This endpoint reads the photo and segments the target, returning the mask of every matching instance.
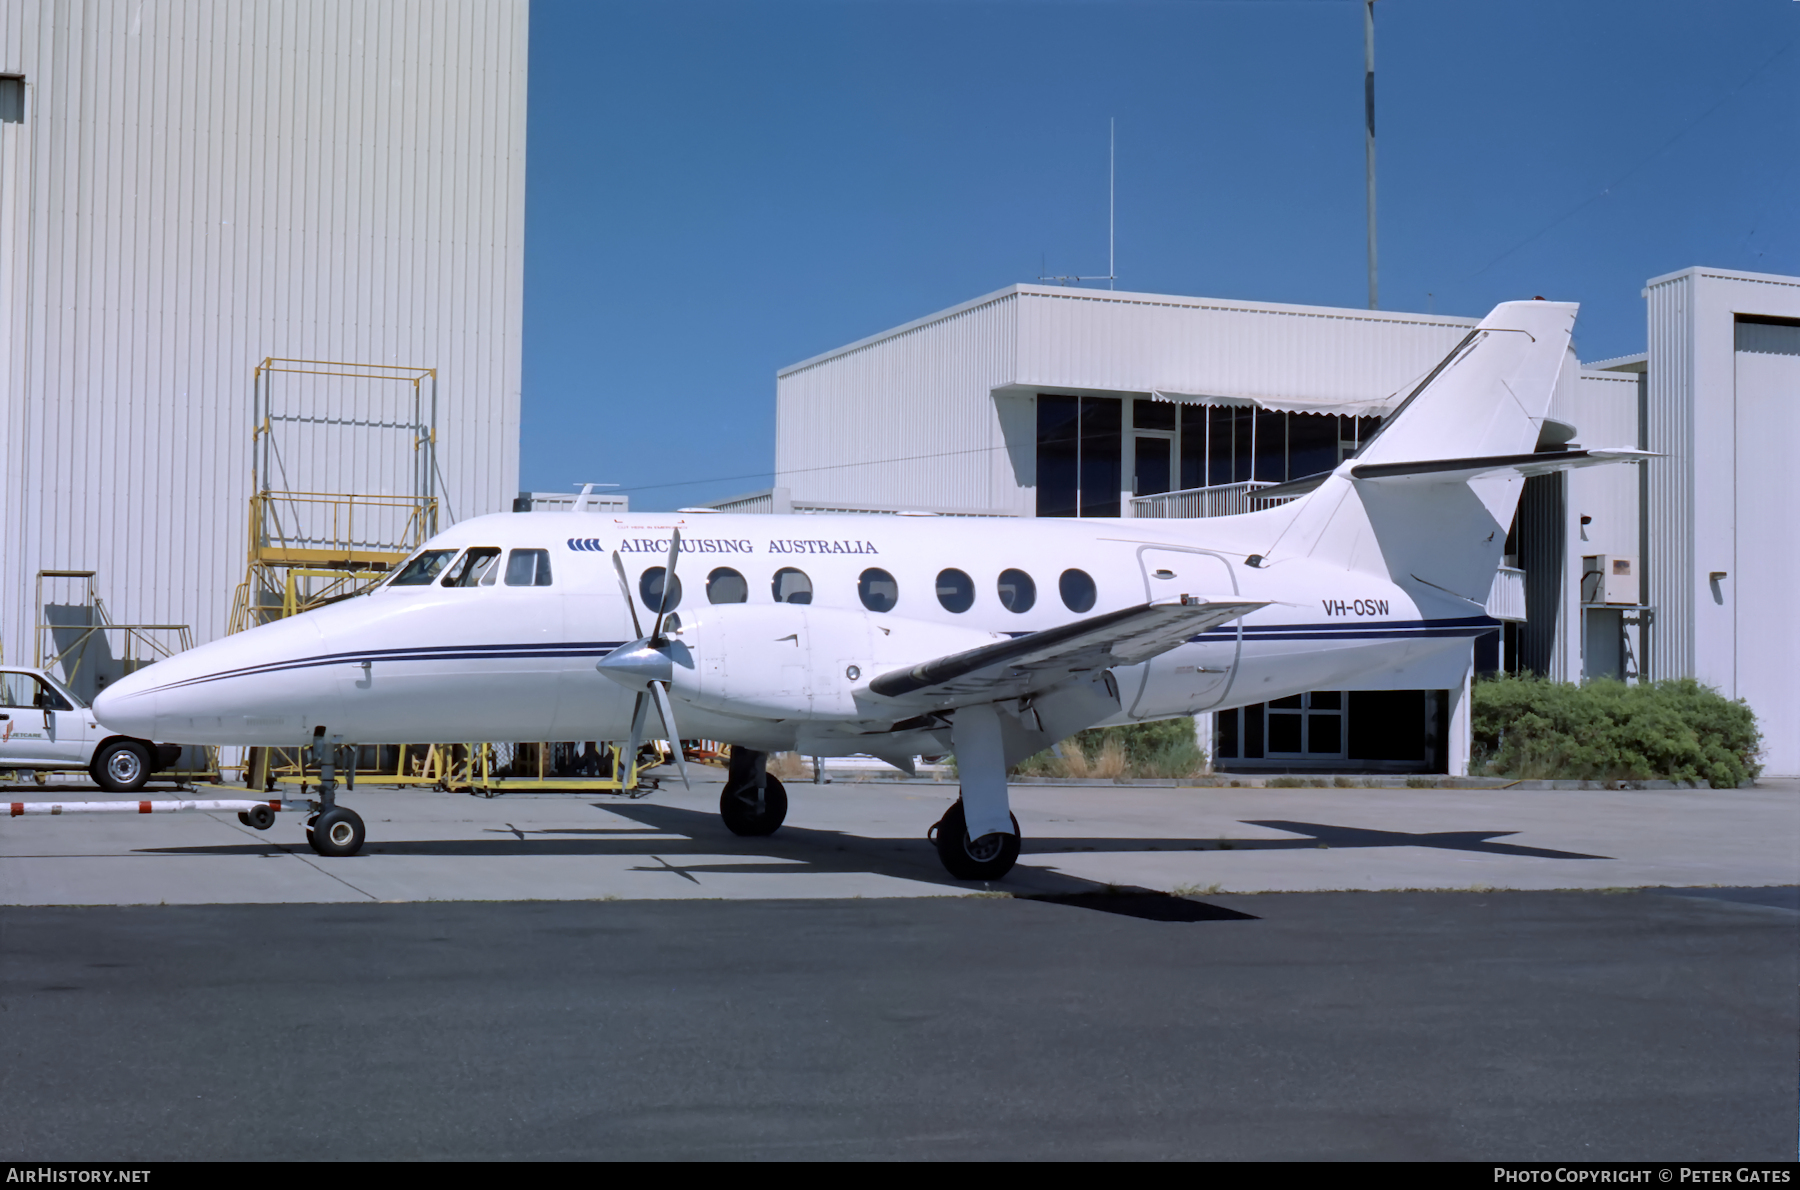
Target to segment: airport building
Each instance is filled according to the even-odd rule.
[[[1017,284],[780,370],[777,379],[776,484],[715,506],[740,511],[914,513],[961,516],[1199,517],[1238,514],[1307,491],[1306,478],[1336,466],[1468,332],[1472,319]],[[1585,366],[1569,355],[1538,448],[1636,446],[1665,453],[1655,464],[1588,469],[1528,480],[1487,608],[1503,627],[1475,643],[1467,672],[1526,669],[1561,680],[1693,676],[1751,704],[1764,725],[1769,773],[1800,773],[1800,704],[1791,675],[1800,663],[1800,634],[1773,602],[1793,586],[1793,552],[1776,545],[1799,516],[1800,485],[1771,456],[1800,429],[1800,279],[1694,269],[1650,282],[1648,352]],[[1461,772],[1468,763],[1468,724],[1451,689],[1326,691],[1201,717],[1220,769]]]
[[[517,494],[528,0],[308,0],[192,0],[176,4],[124,4],[98,0],[0,0],[0,588],[0,644],[7,662],[31,664],[43,641],[35,622],[96,616],[88,584],[114,622],[186,626],[195,644],[264,613],[302,569],[377,570],[429,526],[509,508]],[[256,555],[272,584],[253,590]]]

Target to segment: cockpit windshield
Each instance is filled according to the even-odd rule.
[[[429,585],[444,569],[458,551],[454,549],[424,550],[413,557],[390,582],[388,586],[412,586]]]

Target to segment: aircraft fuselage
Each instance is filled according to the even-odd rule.
[[[424,549],[454,551],[424,583],[388,582],[367,594],[214,642],[159,663],[108,690],[99,711],[111,727],[164,741],[288,746],[307,742],[321,725],[348,744],[626,739],[635,696],[596,670],[596,660],[650,630],[658,587],[643,576],[665,565],[671,528],[681,532],[678,650],[695,672],[674,682],[682,733],[770,751],[797,748],[826,755],[870,750],[868,735],[892,726],[855,693],[877,675],[927,658],[1173,595],[1268,600],[1270,605],[1141,664],[1115,669],[1121,710],[1107,722],[1164,718],[1260,702],[1311,689],[1420,687],[1420,668],[1466,656],[1467,641],[1499,626],[1469,601],[1304,558],[1252,566],[1276,524],[1266,512],[1196,521],[949,518],[945,517],[551,513],[480,516],[438,534]],[[470,549],[498,551],[483,583],[445,586]],[[542,551],[549,579],[506,571],[514,551]],[[625,565],[639,624],[635,627],[612,564],[615,550]]]

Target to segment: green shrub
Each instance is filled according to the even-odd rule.
[[[1047,751],[1035,755],[1013,767],[1013,775],[1110,779],[1117,776],[1147,778],[1184,778],[1198,775],[1205,769],[1206,755],[1198,746],[1193,718],[1187,717],[1086,730],[1061,743],[1062,759]]]
[[[1472,771],[1517,778],[1603,780],[1673,779],[1705,782],[1716,788],[1734,788],[1759,773],[1760,736],[1750,708],[1688,678],[1627,686],[1617,680],[1597,680],[1579,685],[1552,682],[1533,676],[1502,675],[1475,683],[1472,698],[1474,752]]]

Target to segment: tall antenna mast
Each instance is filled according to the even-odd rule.
[[[1374,37],[1373,0],[1365,0],[1365,91],[1368,287],[1368,308],[1373,310],[1378,308],[1377,259],[1376,178]]]
[[[1107,276],[1049,276],[1041,271],[1037,279],[1041,282],[1053,282],[1064,285],[1091,280],[1108,280],[1110,289],[1115,288],[1116,272],[1114,253],[1115,237],[1116,194],[1115,179],[1116,149],[1116,116],[1109,119],[1109,159],[1108,182],[1109,193],[1108,262],[1109,270]]]

